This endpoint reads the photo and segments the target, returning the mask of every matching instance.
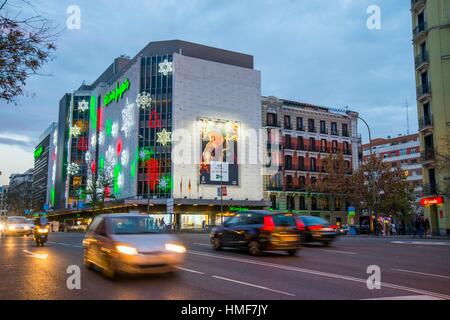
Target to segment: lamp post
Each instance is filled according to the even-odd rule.
[[[375,205],[377,194],[375,186],[374,172],[373,163],[371,165],[370,171],[371,170],[370,174],[370,178],[372,186],[373,200],[373,206],[372,210],[374,213],[375,218],[374,225],[374,229],[375,235],[378,235],[378,213]],[[366,121],[358,115],[358,119],[360,119],[366,126],[368,130],[369,138],[370,158],[372,162],[373,155],[373,151],[371,133],[370,127]]]

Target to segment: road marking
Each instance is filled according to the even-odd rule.
[[[391,241],[391,243],[396,244],[402,244],[421,245],[428,245],[445,246],[450,246],[450,243],[444,242],[439,242],[421,241]]]
[[[409,300],[445,300],[443,299],[431,296],[425,295],[416,295],[414,296],[405,296],[387,297],[377,298],[365,299],[362,300],[402,300],[404,301]]]
[[[210,247],[208,246],[211,246],[211,244],[199,243],[194,243],[194,245],[206,246]]]
[[[347,254],[354,255],[358,254],[356,252],[340,251],[340,250],[324,249],[319,249],[319,250],[327,252],[338,253]]]
[[[35,258],[44,260],[47,259],[48,255],[49,254],[39,254],[31,252],[27,250],[21,250],[25,253],[29,255],[28,256]]]
[[[200,274],[204,275],[205,273],[198,271],[190,269],[180,267],[176,267],[177,269],[182,270],[188,272],[194,273],[196,274]]]
[[[362,283],[366,284],[368,279],[364,279],[337,274],[296,267],[281,265],[253,260],[237,258],[214,254],[210,254],[196,251],[188,250],[188,253],[212,258],[235,261],[244,263],[257,265],[274,268],[298,272],[316,275],[319,276],[332,278]],[[382,283],[383,287],[405,291],[411,292],[423,295],[428,295],[436,297],[443,299],[450,300],[450,296],[443,294],[398,285],[387,283]]]
[[[277,290],[273,289],[258,285],[252,284],[245,282],[240,281],[222,277],[213,275],[213,278],[219,279],[227,281],[244,285],[261,289],[286,295],[295,297],[295,294],[293,294]]]
[[[393,268],[391,269],[397,271],[402,272],[416,274],[430,276],[434,277],[438,277],[448,279],[450,279],[450,276],[439,275],[435,274],[420,272],[407,270],[401,269],[395,269]]]

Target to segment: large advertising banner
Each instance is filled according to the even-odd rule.
[[[239,184],[238,163],[238,159],[237,155],[239,135],[239,123],[231,121],[226,121],[205,119],[201,119],[201,153],[200,176],[200,184],[211,185],[233,185],[237,186]]]

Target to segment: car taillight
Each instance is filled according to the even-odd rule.
[[[310,231],[315,231],[320,230],[324,227],[321,225],[312,225],[314,226],[310,226],[306,228]]]
[[[296,221],[297,229],[302,231],[305,230],[305,226],[303,222],[299,219],[296,219]]]
[[[265,216],[264,219],[264,224],[262,228],[263,231],[273,232],[275,229],[275,224],[272,216]]]
[[[330,227],[334,229],[338,229],[338,226],[336,225],[331,225]]]

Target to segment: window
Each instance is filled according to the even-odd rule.
[[[405,149],[401,149],[400,151],[400,155],[403,156],[407,154],[407,150]]]
[[[297,137],[297,150],[304,150],[304,141],[303,137]]]
[[[290,211],[295,210],[295,198],[292,196],[287,196],[286,199],[287,206],[287,210]]]
[[[300,196],[299,201],[299,209],[302,210],[306,210],[306,201],[304,196]]]
[[[305,158],[303,156],[299,156],[301,157],[298,157],[298,170],[301,171],[305,171]]]
[[[286,155],[285,158],[285,170],[292,170],[292,156],[288,155]]]
[[[290,116],[286,115],[284,117],[284,128],[287,129],[291,129],[291,120]]]
[[[308,119],[308,131],[313,133],[316,132],[315,125],[315,120],[313,119]]]
[[[337,153],[338,151],[338,144],[337,140],[333,140],[332,143],[332,151],[333,153]]]
[[[303,118],[299,117],[296,118],[297,126],[297,130],[300,131],[304,131],[303,120]]]
[[[309,141],[309,151],[314,151],[312,152],[316,151],[315,139],[314,138],[310,138]]]
[[[344,149],[344,153],[347,155],[350,155],[351,153],[349,146],[349,144],[346,140],[343,144]]]
[[[326,122],[322,120],[320,122],[320,133],[323,134],[327,134],[326,126]]]
[[[235,226],[243,224],[243,220],[242,213],[239,213],[232,217],[227,220],[226,223],[229,226]]]
[[[316,163],[317,165],[317,159],[315,158],[310,158],[310,171],[313,172],[317,172],[317,168]]]
[[[290,135],[285,135],[285,149],[290,149],[292,148],[291,137]]]
[[[299,179],[299,185],[300,189],[304,189],[306,185],[306,180],[305,176],[300,176]]]
[[[342,124],[342,135],[346,137],[350,136],[349,135],[348,130],[348,125],[346,124]]]
[[[277,126],[277,115],[272,113],[267,113],[267,126]]]
[[[338,135],[337,124],[336,122],[331,122],[331,134],[334,135]]]
[[[276,195],[270,195],[271,207],[274,210],[278,209],[277,208],[277,199]]]
[[[321,152],[325,153],[328,152],[327,147],[327,141],[326,139],[322,139],[321,142]]]
[[[293,187],[293,177],[289,175],[287,176],[286,177],[286,188],[288,189],[292,189]]]

